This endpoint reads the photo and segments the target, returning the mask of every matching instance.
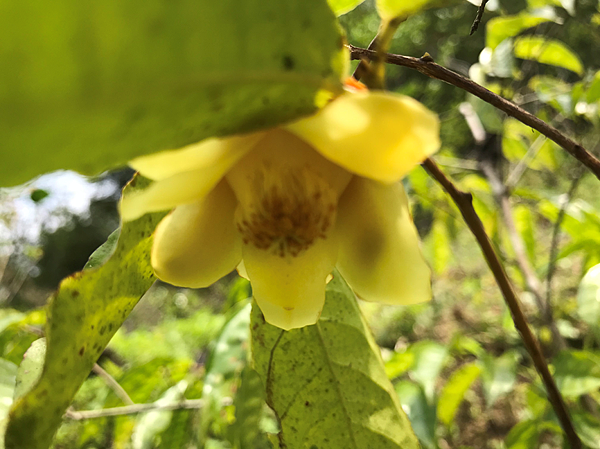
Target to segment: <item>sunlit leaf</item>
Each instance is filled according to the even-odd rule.
[[[328,4],[337,16],[345,14],[351,11],[359,5],[365,1],[363,0],[328,0]]]
[[[0,3],[0,158],[0,185],[10,185],[25,181],[41,173],[62,168],[93,174],[125,163],[135,156],[155,151],[182,147],[210,136],[231,134],[277,124],[314,111],[316,94],[322,89],[338,90],[343,69],[341,36],[333,13],[323,0],[282,1],[278,0],[185,0],[179,1],[157,0],[150,3],[138,0],[81,3],[77,0],[58,0],[44,3],[13,1]]]
[[[552,20],[552,18],[546,17],[539,17],[526,12],[513,16],[506,16],[496,17],[489,20],[486,26],[486,46],[494,49],[503,41],[507,38],[514,37],[527,29]]]
[[[44,337],[33,342],[32,344],[25,354],[22,362],[19,366],[17,374],[14,395],[14,399],[16,400],[22,397],[33,388],[41,376],[46,352],[46,340]]]
[[[560,352],[552,361],[555,368],[554,376],[558,387],[565,398],[576,398],[583,394],[589,393],[597,390],[600,386],[600,355],[587,351],[579,351],[572,350]]]
[[[529,36],[516,38],[514,48],[515,56],[522,59],[528,59],[537,61],[541,63],[552,65],[570,70],[580,75],[583,75],[583,65],[579,57],[562,42],[541,37]]]
[[[394,353],[390,359],[385,363],[385,372],[389,379],[393,379],[403,374],[411,368],[413,364],[414,360],[414,355],[408,351],[403,353]]]
[[[267,401],[278,417],[281,427],[280,439],[288,449],[301,449],[315,447],[322,449],[363,449],[369,447],[384,449],[418,448],[418,443],[401,408],[393,388],[386,376],[379,351],[361,314],[353,294],[337,273],[327,287],[327,299],[321,318],[315,325],[289,331],[284,331],[268,324],[257,307],[253,307],[251,322],[252,346],[254,364],[266,388]]]
[[[530,449],[537,446],[535,444],[539,442],[539,438],[543,430],[537,421],[532,420],[528,420],[517,423],[511,430],[505,440],[506,449]]]
[[[600,327],[600,265],[596,265],[587,272],[580,283],[577,296],[578,312],[580,319],[592,326],[597,328]]]
[[[429,8],[437,6],[442,6],[447,1],[443,0],[376,0],[376,6],[379,14],[382,19],[387,20],[393,19],[399,17],[404,18]]]
[[[164,214],[147,215],[124,226],[115,252],[109,261],[98,269],[77,273],[64,280],[49,305],[46,335],[48,345],[43,373],[38,383],[26,394],[14,403],[10,415],[6,438],[6,449],[44,449],[48,447],[66,409],[110,339],[144,293],[155,280],[149,259],[153,230]],[[125,194],[144,185],[143,179],[139,178],[131,183]]]
[[[437,406],[437,416],[440,421],[448,426],[453,422],[459,407],[467,391],[475,380],[479,377],[481,370],[480,366],[475,363],[471,363],[463,366],[454,372],[444,387],[440,395]]]

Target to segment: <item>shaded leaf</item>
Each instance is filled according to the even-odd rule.
[[[84,268],[84,269],[88,269],[100,267],[102,265],[109,259],[116,249],[121,230],[121,228],[118,228],[110,234],[107,239],[105,243],[95,250],[90,256]]]
[[[514,52],[516,57],[523,59],[528,59],[537,61],[541,63],[552,65],[570,70],[580,75],[583,75],[583,66],[578,56],[563,43],[559,41],[547,39],[542,37],[528,36],[517,38],[515,42]]]
[[[402,381],[395,385],[395,389],[401,402],[403,410],[407,413],[412,426],[421,443],[427,448],[435,448],[435,442],[436,412],[436,407],[428,402],[422,387],[410,381]]]
[[[5,2],[0,3],[0,67],[11,68],[0,71],[0,185],[10,185],[23,182],[41,173],[62,168],[93,174],[125,163],[136,156],[155,151],[182,147],[211,136],[243,132],[274,125],[315,111],[317,93],[322,89],[339,90],[343,68],[342,41],[334,15],[323,0],[282,1],[278,0],[226,0],[215,2],[192,0],[147,2],[132,0],[83,4],[77,0],[56,0],[51,3]]]
[[[515,425],[511,430],[505,440],[506,449],[530,449],[535,447],[543,430],[537,421],[531,420],[526,420]]]
[[[322,449],[356,448],[418,448],[418,443],[401,408],[393,388],[386,376],[379,351],[361,314],[353,294],[337,273],[327,287],[327,299],[321,318],[315,325],[289,331],[284,331],[266,323],[258,307],[254,305],[251,317],[252,350],[255,367],[266,388],[267,402],[275,412],[281,425],[280,440],[287,449],[297,449],[315,447]]]
[[[479,377],[481,370],[480,366],[474,363],[470,363],[463,366],[454,372],[444,387],[440,395],[437,406],[437,416],[440,421],[448,426],[452,423],[461,402],[462,402],[467,391],[475,380]]]
[[[14,393],[14,399],[16,400],[24,396],[37,382],[41,376],[46,352],[46,338],[40,338],[42,339],[35,340],[26,352],[18,369]]]
[[[591,448],[597,448],[600,444],[600,423],[597,418],[588,413],[576,411],[571,411],[571,417],[576,431],[582,442]]]
[[[155,280],[149,259],[153,230],[164,214],[148,214],[137,220],[124,225],[115,253],[107,263],[98,269],[77,273],[62,281],[58,291],[50,300],[46,333],[48,347],[42,376],[35,387],[12,405],[6,437],[6,449],[43,449],[48,447],[66,409],[110,339],[144,293]],[[143,186],[147,182],[142,178],[135,178],[125,190],[125,194]]]
[[[586,96],[586,101],[589,103],[597,102],[600,98],[600,71],[597,71],[595,74],[593,79],[587,91]]]

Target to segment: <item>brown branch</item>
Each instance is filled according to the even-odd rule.
[[[600,161],[583,147],[556,129],[520,107],[467,78],[437,64],[429,57],[417,58],[400,55],[386,54],[386,63],[412,68],[429,77],[441,80],[464,90],[478,97],[539,132],[555,142],[583,164],[600,180]],[[376,52],[348,45],[352,59],[357,60],[365,59],[370,60],[376,57]]]
[[[548,397],[570,444],[572,449],[582,449],[582,443],[575,431],[565,403],[550,373],[539,344],[532,332],[523,313],[520,302],[503,266],[498,257],[480,219],[473,206],[471,194],[460,190],[452,183],[431,159],[427,159],[422,165],[428,172],[444,189],[450,196],[459,209],[466,223],[477,241],[511,312],[515,326],[521,336],[525,346],[533,361],[535,367],[542,379],[547,391]]]
[[[477,30],[482,19],[485,9],[486,5],[488,2],[488,0],[482,0],[480,5],[478,8],[477,14],[475,19],[470,30],[470,35],[473,35]]]

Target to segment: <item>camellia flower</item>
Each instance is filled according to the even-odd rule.
[[[438,118],[414,99],[396,94],[362,91],[343,93],[314,115],[276,128],[245,135],[209,139],[179,150],[158,153],[133,160],[131,166],[154,182],[145,190],[125,197],[121,205],[122,220],[133,220],[148,212],[174,209],[156,228],[150,261],[159,278],[174,285],[194,288],[207,287],[237,267],[239,272],[250,280],[255,298],[267,322],[284,329],[298,328],[315,323],[319,318],[325,299],[326,280],[336,267],[358,296],[366,300],[392,304],[410,304],[429,300],[431,296],[430,270],[421,254],[418,236],[410,215],[408,201],[400,181],[403,176],[440,147]]]

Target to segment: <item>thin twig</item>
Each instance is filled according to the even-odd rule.
[[[82,420],[136,414],[145,413],[153,411],[171,411],[178,410],[201,409],[204,405],[205,400],[199,399],[194,399],[168,404],[154,403],[140,404],[136,404],[120,407],[109,408],[97,410],[77,411],[68,410],[64,417],[73,420]]]
[[[92,371],[102,378],[105,382],[122,401],[124,404],[131,405],[135,404],[121,385],[107,372],[98,364],[96,363],[92,369]]]
[[[470,35],[473,35],[477,30],[482,19],[485,9],[486,5],[488,2],[488,0],[482,0],[480,5],[478,8],[477,14],[475,19],[470,30]]]
[[[431,159],[427,159],[423,165],[428,172],[447,192],[459,209],[466,223],[479,244],[486,261],[491,270],[511,312],[515,326],[520,333],[525,346],[546,388],[548,397],[570,444],[572,449],[582,449],[582,443],[575,431],[565,403],[550,373],[539,344],[531,331],[521,307],[520,302],[503,266],[498,257],[480,219],[473,206],[471,194],[460,190],[452,183]]]
[[[471,80],[437,64],[429,57],[417,58],[400,55],[386,54],[386,63],[412,68],[429,77],[441,80],[460,88],[478,97],[541,133],[555,142],[583,164],[600,180],[600,161],[583,147],[563,134],[555,128],[513,103],[503,98]],[[352,59],[365,59],[370,60],[376,56],[375,52],[349,45]]]

